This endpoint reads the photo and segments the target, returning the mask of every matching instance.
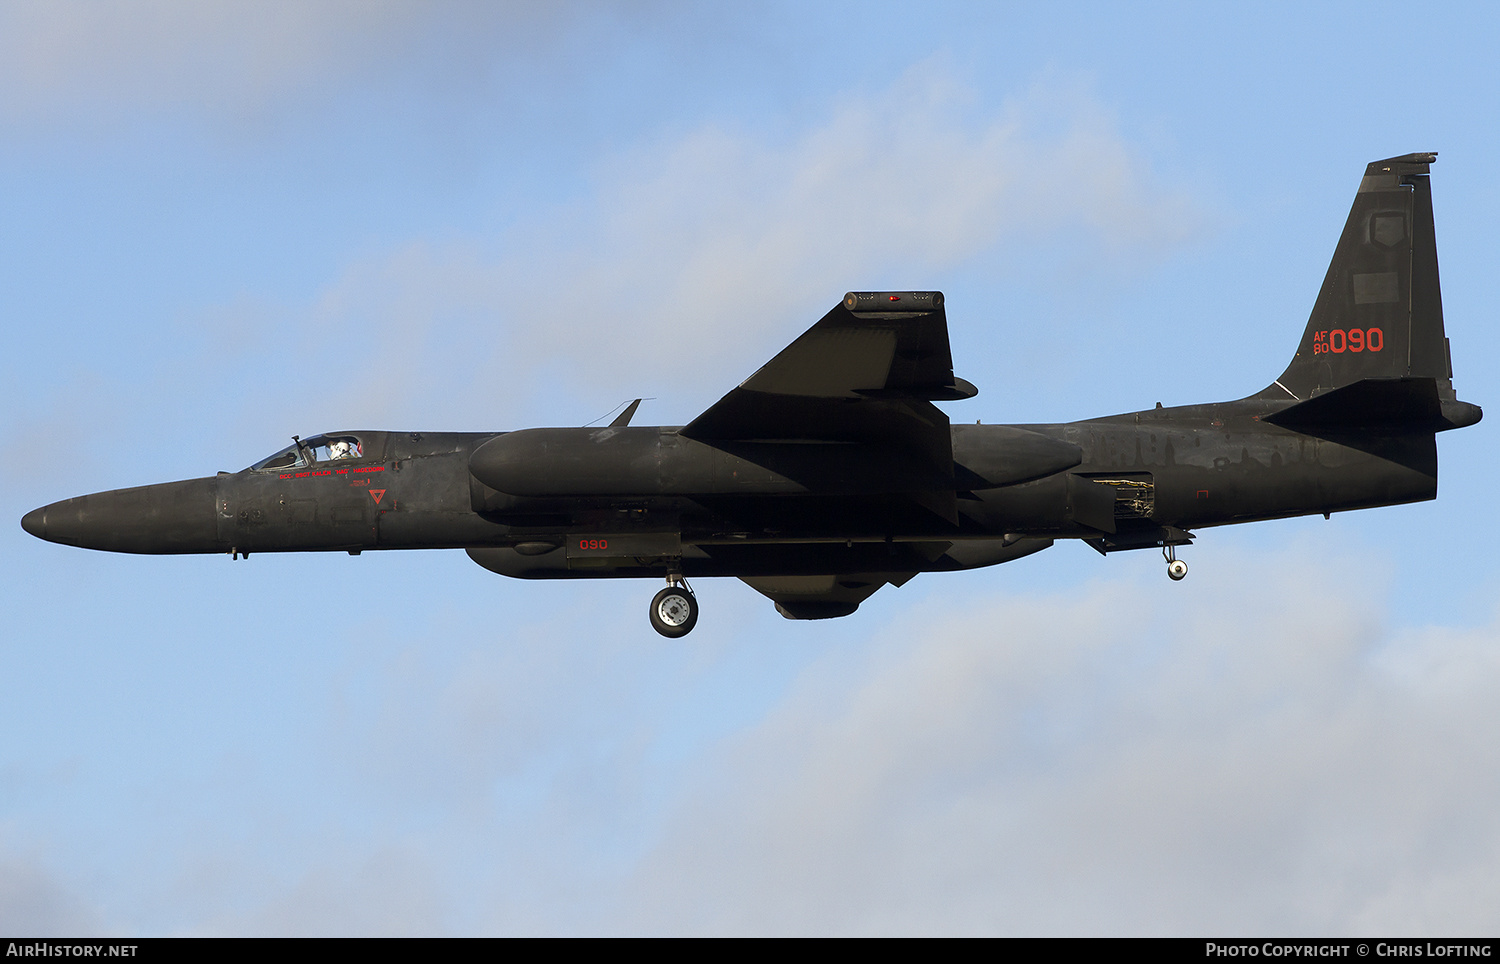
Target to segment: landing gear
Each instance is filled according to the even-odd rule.
[[[699,611],[695,597],[680,574],[668,575],[668,586],[656,594],[651,603],[649,615],[652,627],[663,636],[670,638],[680,638],[686,636],[695,626]]]
[[[1172,581],[1181,581],[1188,574],[1188,565],[1175,557],[1175,547],[1171,544],[1163,546],[1163,555],[1167,562],[1167,574]]]

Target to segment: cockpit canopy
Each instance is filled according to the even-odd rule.
[[[322,435],[296,443],[250,466],[248,470],[257,471],[282,470],[309,466],[313,464],[361,459],[365,458],[364,444],[359,436],[346,434],[333,435]]]

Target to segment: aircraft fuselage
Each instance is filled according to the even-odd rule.
[[[1433,430],[1360,437],[1358,447],[1272,425],[1241,402],[1149,410],[1058,425],[952,425],[955,479],[912,477],[893,487],[890,472],[874,476],[867,464],[881,459],[852,445],[795,445],[770,458],[765,444],[754,462],[679,435],[676,427],[546,429],[540,444],[523,448],[527,476],[505,493],[480,479],[506,480],[487,452],[527,434],[350,432],[365,441],[366,457],[278,469],[249,469],[214,477],[103,492],[55,503],[27,515],[24,525],[37,536],[69,545],[135,553],[257,553],[278,551],[528,547],[515,576],[645,575],[662,569],[633,561],[670,553],[609,554],[608,539],[666,540],[702,550],[683,555],[684,575],[741,575],[745,556],[806,557],[810,545],[831,547],[796,569],[826,571],[837,548],[852,556],[874,546],[887,555],[910,543],[1076,538],[1160,543],[1160,532],[1419,501],[1436,497],[1436,448]],[[944,519],[921,503],[920,493],[956,495],[957,520]],[[961,568],[917,553],[897,567],[919,571]],[[1035,479],[1000,480],[986,462],[1037,470]],[[1026,461],[1005,455],[1039,439],[1057,446]],[[571,568],[537,550],[550,543],[574,558]],[[570,538],[592,540],[593,549],[568,546]],[[780,557],[767,571],[786,571]],[[544,492],[548,478],[560,491]]]
[[[955,425],[933,403],[971,398],[978,390],[953,372],[943,294],[935,291],[852,292],[783,351],[686,426],[632,427],[637,401],[605,428],[534,428],[506,433],[349,432],[302,440],[238,473],[72,498],[26,514],[26,531],[57,543],[126,552],[255,554],[265,552],[461,548],[486,569],[521,578],[665,577],[668,586],[651,601],[651,623],[666,636],[685,636],[697,619],[697,605],[684,577],[734,575],[765,595],[790,619],[849,615],[873,592],[925,572],[971,569],[1015,560],[1065,539],[1082,539],[1100,552],[1161,548],[1174,581],[1188,570],[1174,554],[1200,527],[1431,500],[1437,493],[1437,433],[1479,421],[1479,407],[1457,400],[1442,311],[1429,172],[1435,154],[1413,154],[1369,163],[1293,360],[1263,391],[1238,401],[1155,409],[1061,424]]]

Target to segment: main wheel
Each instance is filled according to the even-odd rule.
[[[669,638],[680,638],[687,635],[695,626],[698,615],[699,607],[693,594],[684,588],[674,585],[660,591],[653,599],[650,606],[650,621],[653,628],[662,635]]]
[[[1180,581],[1187,575],[1188,567],[1186,563],[1181,560],[1174,559],[1167,565],[1167,573],[1170,579],[1174,581]]]

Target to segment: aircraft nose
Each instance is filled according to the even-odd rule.
[[[219,551],[215,506],[217,479],[207,478],[96,493],[54,503],[25,514],[21,526],[30,534],[47,541],[91,549],[152,554],[206,552]]]
[[[25,515],[20,522],[26,532],[39,538],[46,539],[46,507],[33,510]]]

